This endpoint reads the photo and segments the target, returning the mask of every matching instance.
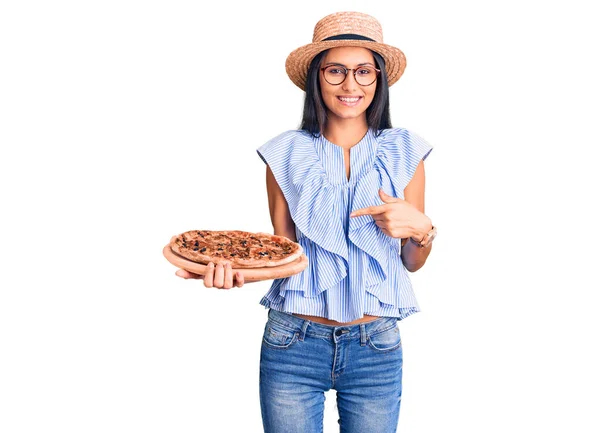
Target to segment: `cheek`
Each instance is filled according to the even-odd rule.
[[[330,90],[321,86],[321,95],[325,105],[330,111],[334,105],[335,99],[336,99],[334,95],[331,91],[327,91]]]
[[[376,84],[373,84],[369,89],[367,93],[369,99],[372,100],[373,100],[376,92]]]
[[[374,99],[375,93],[375,91],[373,91],[368,93],[365,95],[366,103],[367,101],[367,106],[370,106],[372,103]]]

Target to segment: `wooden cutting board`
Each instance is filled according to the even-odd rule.
[[[308,265],[308,257],[303,253],[299,258],[292,262],[281,266],[257,268],[233,268],[233,271],[238,271],[242,273],[245,281],[258,281],[284,278],[302,272]],[[204,275],[206,270],[206,266],[189,260],[176,254],[171,250],[170,245],[166,245],[163,249],[163,254],[170,263],[178,267],[197,274]]]

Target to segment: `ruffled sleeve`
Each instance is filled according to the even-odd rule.
[[[377,154],[377,160],[376,164],[378,169],[382,175],[382,179],[389,178],[390,184],[384,181],[383,185],[385,192],[392,196],[404,199],[404,190],[412,179],[418,165],[421,160],[425,160],[433,149],[431,145],[421,137],[413,132],[403,128],[394,128],[392,129],[383,130],[379,138],[380,142]]]

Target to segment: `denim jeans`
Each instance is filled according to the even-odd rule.
[[[310,433],[323,432],[323,423],[325,391],[336,389],[340,429],[341,433],[387,433],[396,432],[399,414],[402,384],[402,347],[396,318],[380,318],[367,323],[348,326],[328,326],[270,309],[262,343],[260,366],[260,399],[263,423],[265,433]]]

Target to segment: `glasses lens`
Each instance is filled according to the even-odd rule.
[[[377,76],[377,71],[373,68],[366,66],[358,68],[355,72],[355,78],[358,84],[365,86],[372,84],[376,80]]]
[[[324,77],[326,81],[330,84],[335,85],[341,84],[345,79],[347,73],[346,69],[340,66],[332,65],[325,68],[324,73]]]

